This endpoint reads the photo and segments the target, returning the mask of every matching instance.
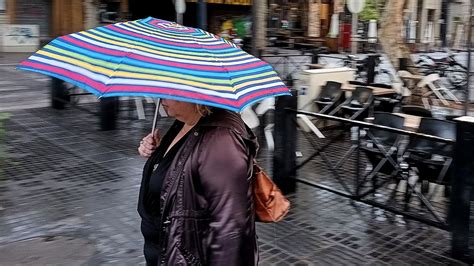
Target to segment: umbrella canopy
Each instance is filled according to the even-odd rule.
[[[248,54],[232,43],[203,30],[184,26],[171,22],[150,17],[145,19],[113,24],[59,37],[48,44],[20,64],[17,68],[38,72],[64,80],[89,91],[100,97],[123,96],[150,96],[177,100],[213,106],[236,111],[240,111],[250,104],[267,97],[289,95],[289,91],[270,65]]]

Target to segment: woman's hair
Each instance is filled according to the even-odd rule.
[[[203,117],[205,117],[211,114],[212,112],[211,108],[208,106],[204,105],[196,104],[196,109],[199,114]]]

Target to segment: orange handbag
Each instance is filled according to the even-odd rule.
[[[253,183],[253,192],[256,215],[256,221],[267,223],[276,222],[281,221],[287,214],[290,208],[290,203],[277,186],[256,162],[254,162]]]

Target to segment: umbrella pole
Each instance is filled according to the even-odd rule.
[[[152,128],[152,136],[154,136],[155,127],[156,127],[157,118],[159,110],[161,103],[161,99],[158,99],[157,102],[154,116]]]

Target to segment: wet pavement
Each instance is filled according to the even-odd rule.
[[[27,54],[0,54],[0,112],[8,110],[10,117],[5,123],[6,133],[0,143],[0,265],[24,264],[93,265],[143,265],[142,240],[136,207],[142,167],[145,161],[136,154],[137,142],[151,129],[153,106],[145,103],[147,120],[137,120],[134,105],[122,100],[117,131],[101,131],[96,114],[98,107],[97,103],[79,104],[81,109],[68,107],[64,110],[49,109],[49,79],[41,75],[14,70],[14,65]],[[297,191],[289,196],[293,206],[287,218],[278,224],[257,224],[262,265],[463,265],[450,257],[450,233],[327,191],[298,184]],[[316,158],[298,172],[298,178],[311,180],[341,189],[323,164]],[[311,146],[300,137],[298,150],[306,156],[311,153]],[[263,148],[259,160],[267,169],[271,168],[269,154]],[[162,118],[159,125],[163,132],[172,121]],[[440,198],[439,209],[442,213],[446,209],[446,203]],[[339,152],[331,154],[337,158]],[[341,145],[342,151],[348,147]]]
[[[136,207],[142,167],[145,161],[137,155],[136,148],[138,141],[150,130],[153,106],[146,106],[147,121],[136,119],[134,110],[122,104],[117,131],[99,131],[98,117],[93,114],[98,106],[94,104],[85,104],[82,111],[72,107],[61,110],[42,108],[10,111],[11,117],[5,123],[6,132],[3,140],[5,153],[2,163],[3,174],[0,178],[0,264],[24,263],[36,258],[36,264],[50,263],[74,265],[143,265],[142,240]],[[298,183],[297,191],[289,196],[292,203],[292,208],[287,218],[278,224],[258,224],[260,265],[463,265],[450,257],[450,236],[449,232],[414,221],[324,190],[314,188]],[[304,170],[299,172],[299,178],[312,178],[318,175],[317,164],[308,164]],[[265,167],[270,164],[268,153],[263,150],[259,159]],[[167,119],[160,119],[159,127],[163,130],[172,122]],[[64,254],[70,254],[71,250],[82,250],[62,261]],[[303,153],[310,153],[307,147],[300,147]]]

